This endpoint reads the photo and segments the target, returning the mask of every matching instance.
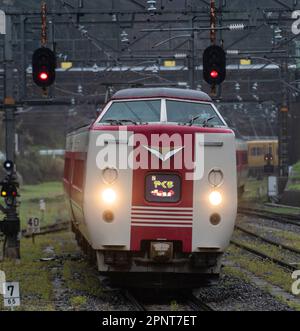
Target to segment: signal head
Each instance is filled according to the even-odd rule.
[[[215,79],[218,78],[219,74],[218,71],[214,70],[213,69],[210,73],[211,78]]]
[[[213,45],[207,48],[206,48],[203,54],[203,77],[206,82],[211,85],[219,85],[225,80],[226,76],[226,55],[222,47],[215,45]]]
[[[54,83],[55,79],[56,57],[54,52],[48,48],[42,47],[36,50],[33,54],[32,59],[32,76],[35,83],[37,85],[44,88],[48,87]]]
[[[43,81],[47,80],[48,78],[48,74],[46,72],[42,72],[39,74],[39,78]]]
[[[6,160],[3,165],[4,169],[9,172],[13,171],[14,167],[14,163],[12,161],[8,160]]]

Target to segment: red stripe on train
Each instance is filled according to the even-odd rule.
[[[183,245],[183,252],[191,252],[192,246],[191,237],[192,239],[192,227],[172,227],[164,226],[166,227],[148,226],[137,226],[131,225],[131,250],[136,251],[140,251],[140,246],[141,240],[164,240],[162,239],[169,240],[174,240],[181,241]]]

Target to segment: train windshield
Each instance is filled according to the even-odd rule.
[[[161,104],[161,100],[140,100],[138,101],[127,101],[113,102],[109,109],[106,112],[100,121],[101,123],[110,122],[114,120],[118,121],[122,120],[135,122],[140,123],[147,122],[145,123],[154,122],[160,122]]]
[[[206,123],[212,126],[224,126],[223,122],[215,110],[210,104],[200,103],[195,102],[183,101],[167,100],[167,114],[168,122],[184,123],[188,123],[192,121],[192,125],[202,125]]]

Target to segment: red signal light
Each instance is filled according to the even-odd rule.
[[[212,70],[210,73],[211,78],[215,79],[218,78],[219,74],[216,70]]]
[[[48,74],[46,72],[42,72],[39,74],[39,78],[44,81],[48,79]]]

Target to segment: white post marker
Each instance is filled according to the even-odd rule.
[[[19,282],[5,282],[3,285],[4,305],[6,307],[11,307],[12,311],[14,307],[19,306],[20,306],[20,299]]]
[[[27,223],[27,234],[30,235],[40,233],[40,222],[39,218],[35,217],[33,217],[29,219]]]
[[[41,211],[46,211],[46,204],[44,200],[42,199],[41,198],[39,202],[40,210]]]
[[[268,179],[268,196],[271,197],[276,197],[278,194],[278,186],[277,177],[275,176],[269,176]]]
[[[5,35],[6,33],[6,15],[4,11],[0,10],[0,34],[1,34]]]
[[[40,199],[39,204],[41,215],[41,222],[45,221],[44,220],[44,217],[46,209],[46,204],[44,200],[45,199]]]
[[[1,270],[0,271],[0,294],[4,294],[4,285],[6,281],[6,279],[5,272]]]

